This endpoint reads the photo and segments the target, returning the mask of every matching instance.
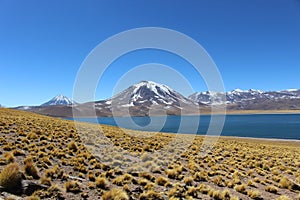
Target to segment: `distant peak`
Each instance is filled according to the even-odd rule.
[[[55,98],[67,98],[67,97],[61,94],[59,94],[54,97]]]
[[[244,90],[239,89],[241,88],[237,88],[232,91],[234,92],[244,92]]]
[[[64,95],[60,94],[58,94],[49,101],[41,105],[42,106],[58,105],[68,105],[75,104],[75,102]]]
[[[138,83],[149,83],[150,81],[143,80]]]
[[[298,89],[288,89],[285,91],[292,92],[298,91]]]
[[[140,82],[136,85],[142,84],[146,84],[157,85],[162,85],[153,81],[146,81],[144,80]]]

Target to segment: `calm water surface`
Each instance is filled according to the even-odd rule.
[[[263,138],[293,139],[300,140],[300,114],[258,114],[256,115],[227,115],[221,135],[226,136],[250,137]],[[178,132],[180,122],[183,117],[186,122],[179,132],[186,133],[196,133],[190,130],[192,125],[199,120],[198,130],[196,130],[197,134],[206,134],[211,117],[210,115],[202,115],[200,116],[168,116],[161,130],[159,129],[162,132],[170,132],[174,133]],[[148,117],[130,117],[140,127],[132,127],[131,124],[127,123],[128,117],[119,117],[118,120],[123,120],[122,127],[131,129],[135,129],[149,131],[157,131],[157,128],[154,123],[152,126],[147,126],[152,120]],[[101,117],[96,119],[88,118],[77,118],[76,120],[80,121],[104,124],[117,126],[116,119],[109,117]],[[153,117],[159,121],[163,121],[165,117]],[[74,118],[66,118],[72,120]]]

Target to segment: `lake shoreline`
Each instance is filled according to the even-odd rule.
[[[222,114],[229,115],[240,115],[251,114],[255,115],[264,114],[271,114],[269,115],[276,114],[300,114],[300,110],[227,110],[224,112],[219,112],[217,111],[212,113],[209,111],[204,111],[199,114],[202,115],[200,114],[209,115],[224,115]]]
[[[271,115],[276,114],[280,115],[281,114],[300,114],[300,110],[232,110],[218,111],[212,112],[208,110],[198,112],[179,115],[174,114],[162,115],[154,114],[150,116],[152,117],[171,116],[186,116],[215,115],[254,115],[267,114]],[[148,117],[148,115],[113,115],[115,116],[109,115],[96,115],[92,116],[86,115],[81,115],[83,116],[78,116],[76,117],[85,118],[92,118],[96,116],[96,117],[100,118],[110,118],[115,117],[119,118],[126,117]],[[48,115],[48,116],[60,118],[72,118],[75,116],[54,116]]]
[[[274,142],[279,142],[296,143],[300,143],[300,139],[292,139],[272,138],[265,138],[253,137],[233,136],[229,136],[223,135],[217,136],[201,134],[184,133],[168,132],[157,132],[155,133],[162,134],[167,134],[165,135],[172,134],[178,134],[183,136],[186,135],[193,135],[196,137],[201,137],[203,138],[208,137],[221,139],[238,140],[250,140],[255,141]],[[142,132],[146,134],[149,133],[154,133],[151,131],[141,130],[137,130],[126,128],[121,127],[113,125],[106,124],[102,124],[98,123],[99,126],[110,127],[120,129],[124,129],[129,131],[133,131]],[[96,124],[92,122],[88,122],[78,121],[74,120],[74,119],[61,118],[59,119],[66,120],[75,121],[79,123],[86,123],[95,125]],[[300,114],[300,113],[268,113],[271,114]],[[265,114],[267,113],[262,113]]]

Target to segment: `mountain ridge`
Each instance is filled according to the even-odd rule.
[[[218,103],[218,101],[214,102],[215,99],[221,96],[223,96],[226,103],[227,104],[233,104],[240,103],[253,100],[274,100],[287,99],[285,100],[294,99],[300,99],[300,89],[289,89],[277,91],[265,91],[252,89],[246,90],[234,89],[236,90],[229,91],[224,93],[220,92],[213,92],[209,91],[203,92],[198,92],[194,93],[187,98],[191,98],[190,99],[199,103],[211,104]]]
[[[156,83],[152,81],[142,81],[131,86],[110,98],[106,99],[79,104],[69,99],[63,104],[59,104],[59,101],[52,105],[45,104],[56,98],[54,98],[40,106],[22,106],[15,108],[47,115],[63,117],[72,117],[74,112],[85,117],[97,115],[98,116],[129,116],[168,115],[174,115],[197,114],[210,111],[213,106],[222,108],[226,106],[227,110],[300,110],[300,89],[288,89],[280,91],[270,91],[266,92],[252,89],[246,90],[237,89],[223,93],[208,91],[195,93],[187,97],[184,96],[175,90],[163,84]],[[63,100],[65,96],[61,95],[58,99]]]

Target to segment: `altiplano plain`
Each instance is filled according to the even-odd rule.
[[[76,122],[48,117],[27,112],[0,108],[0,199],[125,199],[232,199],[300,199],[300,154],[299,141],[293,141],[233,138],[229,137],[220,137],[217,143],[212,147],[207,146],[204,154],[201,150],[202,144],[205,138],[201,136],[196,136],[187,148],[181,148],[180,144],[188,136],[179,134],[151,133],[127,130],[125,132],[116,127]],[[104,148],[107,144],[112,148]],[[150,137],[141,137],[147,135]]]

